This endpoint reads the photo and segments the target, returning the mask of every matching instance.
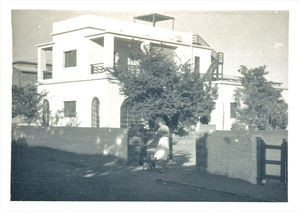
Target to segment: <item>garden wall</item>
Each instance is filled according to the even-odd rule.
[[[223,175],[234,178],[242,179],[252,183],[256,183],[257,173],[257,162],[256,137],[260,137],[264,140],[266,144],[281,145],[283,137],[287,139],[287,131],[216,131],[211,134],[202,137],[196,141],[196,165],[205,169],[210,173]],[[280,175],[280,167],[275,165],[267,165],[266,170],[267,174]],[[266,152],[266,160],[280,160],[280,151]]]
[[[52,148],[81,154],[94,154],[111,155],[127,160],[127,130],[118,128],[83,128],[61,127],[46,127],[24,126],[12,126],[12,139],[17,141],[20,137],[25,137],[26,141],[29,146],[40,146]]]

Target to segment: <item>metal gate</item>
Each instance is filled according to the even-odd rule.
[[[281,145],[269,145],[265,144],[265,143],[261,137],[256,137],[257,143],[257,184],[262,184],[262,181],[266,179],[273,179],[278,180],[282,183],[286,184],[287,183],[288,175],[287,166],[288,162],[287,151],[287,140],[285,139],[284,138]],[[280,160],[267,160],[266,157],[266,150],[268,149],[272,149],[280,151]],[[276,165],[280,166],[280,176],[266,174],[266,165],[268,164]]]

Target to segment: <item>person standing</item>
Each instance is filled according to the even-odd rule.
[[[170,132],[169,127],[165,124],[164,120],[160,118],[161,119],[158,119],[157,123],[159,127],[156,135],[158,140],[158,144],[154,154],[154,158],[162,164],[162,171],[165,172],[166,170],[166,166],[170,149],[169,142]]]

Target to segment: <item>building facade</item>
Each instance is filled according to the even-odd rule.
[[[171,30],[162,29],[147,25],[113,20],[96,16],[91,16],[87,15],[74,18],[59,22],[53,24],[52,43],[38,45],[38,87],[39,91],[46,90],[48,94],[49,109],[53,117],[57,113],[62,115],[56,125],[67,125],[75,121],[77,126],[84,127],[120,127],[125,125],[121,123],[121,110],[125,97],[120,94],[118,86],[109,82],[106,78],[104,74],[97,71],[97,67],[112,67],[117,64],[127,67],[134,66],[135,62],[130,57],[130,52],[137,48],[143,49],[145,45],[154,48],[163,46],[164,50],[173,55],[182,62],[189,60],[196,64],[196,69],[205,74],[210,67],[212,62],[217,56],[217,52],[213,49],[199,36],[194,36],[190,33],[179,32]],[[52,56],[52,71],[47,70],[46,63],[49,59]]]
[[[12,85],[14,85],[19,87],[23,87],[27,85],[35,85],[37,81],[37,64],[36,62],[22,61],[16,61],[12,63],[12,71],[13,69],[12,77]]]
[[[228,117],[232,100],[233,88],[239,84],[229,83],[223,80],[223,54],[216,51],[211,47],[198,35],[159,28],[152,26],[109,19],[97,16],[86,15],[54,23],[52,34],[52,42],[38,45],[38,91],[48,91],[48,99],[45,103],[45,108],[49,109],[47,117],[55,117],[50,121],[52,125],[90,127],[109,127],[114,128],[127,127],[123,104],[126,98],[120,94],[118,86],[109,81],[104,73],[98,71],[100,67],[112,67],[119,65],[128,68],[137,64],[131,57],[131,53],[137,48],[142,49],[146,46],[153,48],[162,48],[175,59],[183,63],[189,61],[194,64],[194,68],[204,75],[210,74],[219,88],[219,98],[216,104],[216,110],[212,113],[211,124],[215,124],[217,129],[230,129],[230,124],[234,119]],[[144,19],[167,18],[167,16],[154,14],[143,17]],[[52,69],[47,68],[46,63],[52,59]]]
[[[240,78],[235,76],[226,77],[226,74],[223,78],[212,82],[213,85],[218,87],[218,98],[216,102],[215,108],[211,114],[211,119],[210,123],[214,125],[217,130],[230,130],[232,126],[236,119],[237,110],[237,104],[234,99],[234,94],[235,90],[241,86]],[[288,101],[288,89],[282,86],[282,83],[277,83],[273,82],[273,87],[282,91],[282,96],[286,103]]]

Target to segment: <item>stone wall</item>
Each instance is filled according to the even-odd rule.
[[[214,133],[208,134],[197,139],[196,144],[196,163],[198,167],[204,168],[210,173],[223,175],[234,178],[242,179],[252,183],[256,183],[257,173],[257,162],[256,137],[260,137],[264,140],[266,144],[279,145],[281,144],[283,138],[287,138],[287,131],[215,131]],[[275,150],[273,152],[269,151],[266,152],[266,160],[280,160],[280,152]],[[266,170],[267,174],[280,175],[280,166],[267,165]]]
[[[12,126],[12,139],[17,141],[22,137],[26,139],[27,145],[32,146],[41,146],[46,147],[82,154],[94,154],[111,155],[127,160],[127,132],[125,129],[115,128],[83,128],[61,127],[46,127],[24,126]]]

